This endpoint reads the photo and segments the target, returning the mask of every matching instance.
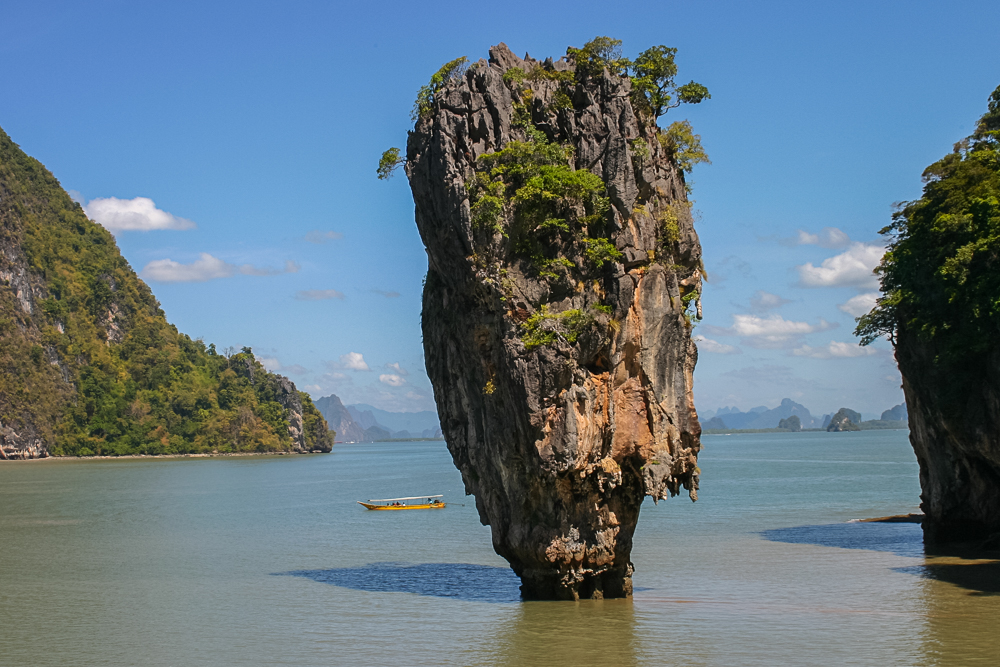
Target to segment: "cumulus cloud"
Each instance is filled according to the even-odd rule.
[[[860,317],[868,313],[875,305],[876,300],[879,296],[879,292],[869,292],[857,295],[849,299],[844,303],[838,305],[838,309],[855,317]]]
[[[799,343],[799,338],[805,335],[834,328],[839,325],[825,321],[821,318],[817,324],[787,320],[775,313],[766,317],[750,314],[732,314],[733,324],[730,328],[706,326],[707,331],[721,335],[742,336],[743,344],[760,349],[774,349],[791,347]]]
[[[391,363],[386,363],[384,367],[395,372],[395,374],[402,376],[406,376],[410,374],[397,362]]]
[[[313,384],[309,385],[304,385],[304,389],[312,394],[314,394],[322,392],[322,388],[320,385]]]
[[[214,279],[229,277],[235,273],[237,267],[207,253],[200,253],[199,259],[189,264],[184,264],[168,259],[154,260],[147,264],[141,272],[141,276],[145,279],[161,282],[202,282]]]
[[[393,387],[399,387],[406,384],[406,380],[398,375],[394,374],[381,374],[379,377],[379,381]]]
[[[818,234],[812,234],[803,230],[798,230],[797,237],[791,240],[791,245],[815,245],[826,248],[833,249],[845,248],[851,244],[851,240],[847,234],[838,228],[832,227],[826,227]]]
[[[173,230],[193,229],[197,226],[193,221],[181,218],[157,208],[152,200],[146,197],[137,197],[133,199],[121,199],[111,197],[94,199],[82,207],[90,218],[113,233],[124,231],[145,231],[166,229]]]
[[[332,231],[312,230],[305,235],[304,239],[308,242],[314,244],[322,244],[332,240],[337,240],[343,238],[343,234],[338,232]]]
[[[303,290],[296,293],[295,298],[299,300],[313,301],[335,299],[343,300],[345,296],[342,292],[331,289],[326,290]]]
[[[796,267],[800,275],[799,285],[805,287],[854,287],[868,289],[878,286],[878,281],[873,271],[880,261],[886,249],[879,244],[852,243],[849,249],[842,253],[826,259],[817,267],[810,263]]]
[[[775,309],[792,301],[776,295],[759,289],[750,300],[751,309],[758,312],[764,312]]]
[[[870,356],[878,354],[878,350],[868,347],[862,347],[855,343],[851,343],[831,341],[828,345],[819,347],[813,347],[806,345],[793,349],[792,355],[820,359],[847,358],[852,358]]]
[[[160,282],[202,282],[214,279],[230,277],[237,274],[260,276],[276,275],[284,273],[296,273],[299,269],[298,263],[288,260],[282,270],[256,267],[250,264],[237,265],[226,262],[207,253],[200,253],[199,259],[189,264],[180,263],[168,258],[149,262],[139,274],[145,279]]]
[[[339,357],[339,367],[350,370],[359,371],[368,371],[370,370],[361,353],[354,352],[350,352]]]
[[[386,290],[374,289],[373,292],[381,295],[387,298],[396,298],[400,296],[400,293],[395,291],[384,291]]]
[[[725,344],[702,336],[699,336],[694,339],[700,352],[706,352],[726,355],[741,354],[742,350],[737,347]]]

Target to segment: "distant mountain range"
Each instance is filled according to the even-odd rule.
[[[778,428],[780,422],[794,416],[798,417],[802,429],[825,429],[829,426],[834,415],[828,414],[818,417],[813,416],[808,409],[786,397],[777,407],[770,409],[765,406],[759,406],[743,412],[734,407],[724,407],[714,411],[702,412],[701,421],[703,430],[720,430],[767,429]],[[881,418],[862,421],[860,413],[844,408],[838,414],[850,415],[849,421],[854,424],[863,425],[867,424],[869,428],[898,428],[897,423],[901,422],[905,424],[907,417],[906,404],[900,404],[882,413]]]
[[[413,413],[391,412],[379,409],[367,404],[356,404],[345,406],[336,394],[316,399],[315,405],[327,420],[329,425],[336,433],[336,442],[374,442],[415,438],[443,438],[437,414],[431,410]]]

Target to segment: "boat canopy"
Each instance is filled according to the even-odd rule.
[[[379,499],[369,499],[368,501],[369,503],[380,502],[387,502],[407,500],[416,500],[426,498],[430,499],[433,498],[440,498],[444,495],[422,495],[424,496],[408,497],[401,498]]]

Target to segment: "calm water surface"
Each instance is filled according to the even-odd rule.
[[[331,455],[218,459],[23,462],[0,464],[0,664],[7,665],[768,665],[995,665],[1000,654],[1000,573],[995,561],[924,556],[916,524],[849,524],[851,519],[916,511],[919,491],[916,463],[903,431],[705,436],[700,501],[677,498],[644,507],[635,540],[636,592],[634,600],[523,603],[518,599],[517,580],[492,550],[489,529],[480,525],[443,442],[337,446]],[[389,513],[365,511],[355,500],[442,492],[458,504],[439,511]]]

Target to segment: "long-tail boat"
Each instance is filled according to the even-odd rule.
[[[403,510],[426,509],[440,509],[445,507],[447,504],[440,500],[443,496],[441,495],[432,495],[428,496],[423,496],[387,499],[371,499],[366,502],[356,501],[369,510]],[[426,498],[426,502],[407,504],[407,501],[422,500]]]

